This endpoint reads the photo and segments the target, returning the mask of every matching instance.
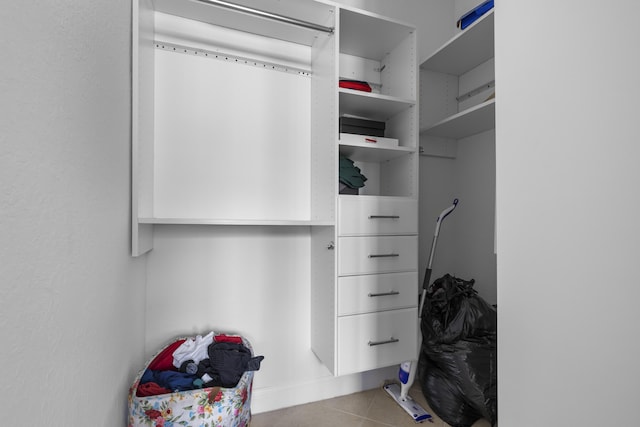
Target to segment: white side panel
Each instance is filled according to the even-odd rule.
[[[458,81],[458,77],[453,75],[435,72],[430,70],[420,69],[420,129],[433,124],[458,112],[458,103],[455,97],[459,95]]]
[[[137,256],[149,251],[153,246],[152,241],[153,225],[138,225],[138,218],[152,215],[153,209],[154,104],[154,49],[153,45],[154,31],[154,15],[150,0],[133,1],[132,68],[132,187],[132,255]]]
[[[310,346],[312,351],[331,373],[336,374],[336,358],[337,350],[335,338],[337,333],[336,318],[336,255],[335,244],[336,240],[334,227],[312,227],[311,232],[311,274],[310,315],[311,320],[310,333]]]
[[[156,56],[155,217],[307,220],[310,216],[309,201],[310,78],[303,76],[224,61],[158,50]]]
[[[416,44],[415,29],[387,54],[382,61],[383,68],[381,74],[382,86],[381,93],[388,95],[406,99],[416,99],[416,91],[418,69],[416,61]]]
[[[313,69],[313,75],[311,79],[311,143],[310,151],[311,211],[311,219],[318,220],[335,220],[336,203],[335,198],[337,187],[336,177],[337,153],[334,142],[337,138],[338,126],[337,122],[338,110],[337,104],[338,100],[336,91],[337,81],[336,46],[335,36],[326,36],[318,39],[312,48],[311,64]]]

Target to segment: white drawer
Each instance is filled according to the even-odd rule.
[[[339,198],[338,219],[339,235],[364,235],[387,234],[418,234],[418,208],[416,199],[389,197],[344,196]]]
[[[402,362],[417,359],[418,323],[416,307],[411,309],[396,310],[342,317],[338,318],[338,375],[360,372],[402,363]]]
[[[405,272],[403,273],[392,273],[339,277],[338,282],[338,315],[347,315],[410,307],[416,307],[418,302],[418,272]]]
[[[417,236],[386,236],[340,237],[338,248],[338,276],[392,272],[417,271],[417,263],[418,243]]]

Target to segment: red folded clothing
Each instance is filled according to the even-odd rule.
[[[339,82],[339,87],[350,89],[358,90],[367,92],[371,92],[372,90],[369,84],[365,81],[364,81],[341,79]]]

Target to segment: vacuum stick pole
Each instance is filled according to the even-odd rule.
[[[441,224],[444,219],[455,209],[458,203],[458,199],[457,198],[453,200],[453,204],[441,212],[436,221],[436,225],[433,238],[427,267],[425,272],[425,276],[423,281],[421,298],[420,299],[420,305],[418,314],[421,319],[422,316],[423,308],[425,301],[425,297],[426,291],[431,281],[432,265],[439,233]]]
[[[414,421],[419,422],[423,421],[427,419],[431,419],[431,415],[413,401],[413,399],[407,394],[413,384],[417,370],[417,360],[404,362],[400,366],[399,373],[400,385],[392,384],[385,386],[385,390],[390,394],[403,409],[413,417]],[[420,323],[427,289],[429,285],[431,276],[432,269],[431,268],[441,223],[456,207],[458,203],[458,199],[454,199],[453,204],[440,213],[436,221],[436,226],[433,238],[427,267],[423,284],[423,289],[419,304],[418,319],[418,323]],[[421,334],[418,335],[418,348],[420,348],[422,340]]]

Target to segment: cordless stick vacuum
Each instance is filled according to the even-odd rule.
[[[397,403],[418,423],[429,420],[433,417],[428,413],[408,395],[408,391],[412,387],[415,377],[418,360],[404,362],[400,365],[399,374],[400,385],[393,383],[383,387]],[[458,203],[458,199],[454,199],[453,204],[441,212],[436,221],[436,225],[431,247],[427,268],[425,273],[419,305],[418,316],[418,330],[420,330],[420,322],[425,301],[426,293],[429,286],[432,270],[432,264],[440,228],[442,222],[456,207]],[[419,331],[418,344],[418,351],[420,351],[422,340],[422,335]]]

